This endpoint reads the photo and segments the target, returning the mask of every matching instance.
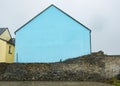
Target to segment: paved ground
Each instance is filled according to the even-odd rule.
[[[113,85],[103,83],[93,82],[54,82],[40,81],[9,81],[11,82],[7,81],[8,82],[4,81],[0,81],[0,86],[115,86]]]

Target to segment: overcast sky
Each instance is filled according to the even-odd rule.
[[[95,52],[101,50],[102,50],[107,54],[118,54],[120,55],[120,15],[120,0],[0,0],[0,27],[8,27],[13,37],[15,37],[14,32],[16,30],[28,21],[39,13],[47,7],[52,4],[56,5],[58,7],[77,20],[92,30],[92,51]]]

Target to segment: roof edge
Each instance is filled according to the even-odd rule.
[[[91,29],[90,29],[80,22],[65,12],[56,6],[54,4],[53,6],[59,10],[66,15],[78,23],[87,29],[91,32]]]
[[[12,38],[11,34],[8,28],[5,29],[7,29],[10,36]]]
[[[52,3],[51,5],[39,13],[34,17],[28,21],[28,22],[23,25],[13,33],[17,34],[15,33],[18,31],[23,27],[29,23],[34,19],[37,17],[41,14],[52,6],[54,6]]]
[[[1,40],[5,42],[15,46],[15,44],[11,43],[8,41],[1,38],[0,39]]]
[[[90,29],[78,21],[74,18],[69,15],[65,12],[63,11],[59,8],[53,4],[52,4],[45,9],[39,13],[34,17],[26,23],[23,25],[13,33],[17,34],[15,33],[18,31],[23,27],[29,23],[34,19],[44,12],[52,6],[54,6],[56,8],[69,17],[81,25],[91,32],[91,29]]]
[[[1,28],[4,29],[0,35],[6,31],[7,28],[8,30],[7,26],[6,28]]]

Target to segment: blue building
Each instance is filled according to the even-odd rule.
[[[30,63],[39,62],[55,62],[66,59],[84,55],[92,53],[91,52],[91,30],[86,27],[82,24],[67,14],[55,6],[53,5],[51,5],[24,25],[18,29],[15,33],[16,34],[15,59],[16,62]]]

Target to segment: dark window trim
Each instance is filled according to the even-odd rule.
[[[11,54],[12,54],[11,49],[12,46],[9,46],[9,50],[8,53]]]

